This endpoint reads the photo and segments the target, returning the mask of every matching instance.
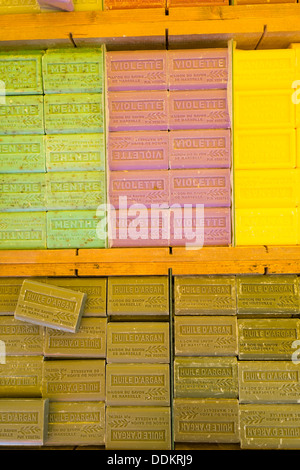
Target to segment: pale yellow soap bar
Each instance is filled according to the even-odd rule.
[[[1,356],[0,369],[0,398],[31,398],[42,397],[42,381],[43,363],[44,359],[43,356],[6,356],[4,362]]]

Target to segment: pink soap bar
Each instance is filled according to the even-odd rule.
[[[231,164],[231,141],[229,129],[215,129],[211,130],[205,129],[199,130],[183,130],[171,131],[169,134],[169,165],[171,169],[190,168],[230,168]]]
[[[170,178],[170,205],[177,204],[204,204],[204,206],[213,207],[231,207],[231,194],[230,171],[229,169],[201,169],[197,170],[185,169],[183,170],[169,170]]]
[[[169,141],[168,132],[164,131],[140,131],[136,132],[110,132],[108,135],[108,164],[110,170],[125,170],[168,169],[169,161],[168,151]]]
[[[116,209],[122,207],[126,207],[128,208],[134,204],[143,204],[145,207],[150,208],[152,204],[157,204],[164,205],[164,208],[169,207],[169,170],[160,170],[138,171],[114,171],[109,173],[109,203]]]
[[[169,95],[169,130],[181,129],[230,128],[230,119],[228,109],[227,90],[217,90],[201,90],[179,91],[171,91]]]
[[[181,90],[198,89],[213,88],[218,89],[227,87],[228,77],[228,49],[213,49],[199,49],[177,50],[168,51],[169,90]]]
[[[108,92],[109,123],[109,131],[151,130],[168,130],[168,95],[166,91],[127,91],[123,92]]]
[[[167,90],[167,51],[160,51],[149,50],[145,51],[117,51],[107,52],[106,57],[107,91],[145,90]]]

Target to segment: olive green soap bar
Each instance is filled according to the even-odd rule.
[[[42,388],[42,393],[44,398],[48,398],[52,401],[105,401],[105,359],[63,359],[57,360],[56,359],[44,361]]]
[[[16,96],[11,96],[5,97],[5,103],[1,102],[0,105],[0,135],[21,135],[44,134],[44,112],[43,97],[36,95],[29,96],[21,95]]]
[[[14,315],[15,310],[18,300],[20,291],[24,278],[16,278],[12,277],[10,278],[0,278],[0,315]],[[2,223],[2,218],[1,221]]]
[[[46,171],[46,167],[44,143],[44,137],[37,135],[30,136],[24,135],[18,136],[1,136],[0,141],[0,173],[42,173]]]
[[[43,355],[44,349],[44,328],[40,326],[17,320],[12,315],[8,315],[4,316],[0,316],[0,340],[5,343],[5,351],[6,355],[18,356],[31,355]]]
[[[41,446],[44,444],[47,437],[48,427],[48,419],[49,401],[44,399],[25,399],[21,398],[17,399],[8,398],[6,399],[0,399],[0,445],[11,446]]]
[[[107,364],[106,369],[106,404],[116,406],[170,406],[170,369],[168,364],[151,364],[147,363],[141,364],[119,364]]]
[[[97,401],[81,402],[55,402],[51,401],[49,405],[48,434],[44,444],[47,446],[69,446],[67,445],[97,446],[104,445],[105,435],[105,403]]]
[[[82,314],[86,298],[86,294],[80,292],[33,281],[26,279],[23,283],[14,316],[17,319],[73,333],[77,332],[79,328]]]
[[[236,356],[238,351],[237,320],[236,316],[223,316],[219,315],[211,316],[199,316],[175,316],[174,321],[174,333],[175,355],[180,356]]]
[[[236,312],[236,297],[235,276],[174,276],[174,295],[175,315],[210,315],[234,315]]]
[[[18,174],[0,174],[0,211],[5,212],[36,211],[42,211],[46,210],[46,183],[44,174],[28,173]]]
[[[41,386],[42,382],[43,356],[23,356],[6,356],[4,364],[0,363],[0,398],[12,397],[14,398],[37,397],[42,397],[42,388]]]
[[[46,212],[13,212],[9,213],[5,212],[0,212],[1,227],[0,234],[0,250],[33,249],[46,249]]]
[[[32,95],[43,94],[42,65],[42,61],[43,51],[26,51],[16,51],[0,52],[0,80],[5,84],[5,96],[14,95],[20,95],[27,94]]]
[[[168,363],[170,358],[169,335],[169,324],[165,322],[116,322],[107,324],[107,362],[128,363],[128,362],[137,363],[137,362]]]

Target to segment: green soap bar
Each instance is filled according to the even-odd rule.
[[[0,14],[11,14],[34,13],[40,13],[40,8],[39,4],[37,0],[0,0]]]
[[[256,275],[254,276],[237,276],[237,302],[238,314],[251,314],[266,313],[270,315],[299,313],[299,295],[298,280],[296,275]]]
[[[9,96],[5,97],[5,103],[0,102],[0,135],[21,135],[25,134],[29,135],[36,134],[44,134],[44,112],[43,97],[36,95],[29,96],[21,95],[16,96]]]
[[[237,357],[188,357],[180,358],[176,357],[174,363],[174,398],[238,398],[238,378]]]
[[[19,295],[24,278],[15,278],[0,278],[0,315],[13,315],[18,301]],[[1,222],[2,224],[2,219],[0,215]]]
[[[48,419],[49,401],[42,399],[12,399],[8,398],[0,400],[0,445],[19,446],[42,446],[44,443],[47,436],[48,428]]]
[[[20,173],[16,174],[6,174],[4,175],[0,174],[0,211],[4,212],[35,211],[41,211],[46,210],[46,185],[45,174],[35,173]]]
[[[48,210],[90,210],[97,209],[102,204],[106,203],[106,179],[105,172],[55,172],[46,174],[46,192],[47,206]]]
[[[175,315],[217,314],[226,315],[234,315],[236,312],[236,297],[235,276],[174,276],[174,295]]]
[[[48,249],[63,248],[107,248],[107,231],[104,230],[107,221],[104,212],[102,212],[103,216],[97,216],[98,211],[92,210],[88,211],[80,210],[81,211],[74,210],[70,211],[49,211],[47,214],[47,245]]]
[[[62,94],[44,95],[45,128],[46,134],[70,134],[104,132],[104,110],[103,95],[99,93],[75,93],[70,94]]]
[[[103,89],[104,66],[103,61],[103,47],[95,48],[83,48],[63,49],[48,49],[43,57],[43,67],[44,89],[45,94],[52,93],[101,93]]]
[[[5,359],[5,363],[0,363],[0,398],[7,397],[19,398],[32,397],[42,397],[42,382],[43,356],[27,356],[7,356]]]
[[[44,328],[38,325],[31,324],[17,320],[13,316],[7,315],[9,316],[0,316],[0,338],[5,344],[5,354],[14,356],[33,355],[43,355],[44,347]]]
[[[0,51],[0,80],[4,83],[6,96],[13,95],[20,95],[27,94],[32,95],[43,94],[42,63],[42,57],[44,53],[43,51],[29,51],[10,51],[6,52]]]
[[[94,402],[73,402],[50,402],[49,407],[48,434],[44,444],[47,446],[66,446],[70,445],[95,446],[104,445],[105,437],[105,403],[96,401]]]
[[[108,277],[108,315],[133,316],[144,316],[160,315],[169,316],[169,301],[168,280],[168,276],[129,276],[113,277]]]
[[[107,323],[106,318],[82,318],[79,329],[78,329],[77,333],[68,333],[49,328],[46,328],[45,337],[44,355],[47,357],[66,357],[93,358],[106,358],[106,327]]]
[[[105,141],[104,134],[82,134],[74,135],[46,135],[46,159],[47,171],[105,171]]]
[[[44,137],[38,135],[32,136],[0,136],[0,173],[34,173],[32,172],[41,173],[46,172],[44,141]]]
[[[52,401],[105,401],[105,359],[61,359],[59,360],[49,360],[44,362],[42,388],[42,394],[44,398],[48,398]]]
[[[0,250],[29,249],[46,249],[46,212],[22,212],[6,213],[0,212],[0,218],[1,222],[0,227]]]

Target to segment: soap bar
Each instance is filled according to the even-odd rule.
[[[36,174],[36,173],[19,173],[15,174],[0,174],[0,210],[3,212],[36,211],[41,211],[46,210],[46,188],[45,175],[41,173]]]
[[[19,296],[20,291],[24,278],[13,277],[9,278],[0,278],[0,315],[13,315],[16,307]],[[1,220],[2,223],[2,217]]]
[[[76,172],[55,172],[47,173],[46,177],[47,193],[47,210],[95,210],[106,201],[106,179],[105,172],[101,171],[80,171]]]
[[[42,381],[43,356],[7,356],[5,359],[5,363],[0,363],[0,398],[11,398],[42,397],[42,389],[41,385]]]
[[[94,48],[80,47],[81,48],[63,49],[48,49],[43,57],[43,72],[44,94],[55,93],[102,93],[103,89],[104,66],[103,61],[103,47]]]
[[[1,136],[0,141],[0,173],[42,173],[46,171],[45,158],[44,140],[42,136],[23,136]]]
[[[239,443],[239,405],[237,399],[228,399],[224,398],[220,399],[194,399],[178,398],[174,400],[174,436],[175,442],[221,443]]]
[[[17,356],[42,355],[44,350],[43,346],[44,342],[44,328],[38,325],[31,324],[17,320],[11,315],[0,316],[0,335],[1,341],[4,341],[5,345],[5,351],[6,355]],[[0,286],[0,290],[2,290],[2,286]]]
[[[38,0],[0,0],[0,14],[13,14],[36,13],[40,13],[40,7],[37,1]]]
[[[229,0],[167,0],[167,7],[184,7],[191,6],[189,7],[204,6],[225,5],[229,5]]]
[[[174,301],[175,315],[204,315],[208,314],[233,315],[236,313],[236,289],[234,276],[174,276]]]
[[[167,79],[167,51],[150,50],[144,51],[117,51],[107,52],[106,57],[107,89],[109,91],[146,90],[167,90],[168,86]]]
[[[175,356],[236,356],[238,351],[237,324],[237,320],[236,316],[222,316],[222,314],[217,316],[175,316],[174,321],[174,338]]]
[[[19,95],[17,96],[10,96],[5,98],[5,103],[0,102],[0,135],[14,135],[16,134],[21,135],[44,134],[44,114],[43,97],[38,95],[27,96],[25,95]]]
[[[257,275],[253,276],[236,276],[237,294],[237,306],[239,314],[261,313],[274,315],[279,314],[290,314],[299,313],[299,290],[298,279],[296,275]]]
[[[228,49],[212,48],[210,49],[172,50],[168,51],[169,89],[174,90],[207,89],[205,88],[221,89],[227,87],[228,75]]]
[[[44,354],[46,357],[81,358],[105,358],[106,354],[106,318],[89,318],[87,317],[82,319],[77,333],[69,333],[56,330],[47,327],[45,333]]]
[[[49,398],[52,401],[105,401],[105,359],[63,359],[57,360],[53,359],[44,362],[42,392],[43,390],[43,397]]]
[[[169,316],[169,285],[167,276],[124,276],[118,277],[110,276],[108,279],[108,298],[107,315],[142,315],[149,316],[156,315]]]
[[[300,324],[298,319],[270,319],[260,318],[258,319],[238,319],[238,355],[239,359],[244,360],[291,360],[294,349],[294,342],[300,338]]]
[[[49,404],[48,400],[40,399],[12,399],[9,398],[0,400],[0,445],[11,446],[39,446],[43,445],[47,437],[48,423],[48,414]]]
[[[102,9],[102,0],[73,0],[74,6],[74,11],[101,11]]]
[[[158,450],[171,450],[171,419],[169,407],[153,406],[146,406],[142,407],[138,406],[130,407],[107,406],[106,413],[106,449],[109,450]]]
[[[105,171],[105,143],[104,134],[92,134],[70,135],[66,135],[47,135],[45,140],[46,150],[46,158],[47,172],[54,171]]]
[[[44,96],[45,126],[45,130],[46,134],[69,134],[92,133],[103,133],[104,129],[104,114],[103,95],[100,93],[65,93],[63,94],[49,94]]]
[[[230,128],[230,120],[228,107],[227,90],[211,90],[206,90],[172,91],[169,94],[169,130],[184,129],[207,129]]]
[[[108,135],[108,164],[110,170],[166,170],[169,166],[169,140],[167,132],[159,131],[148,131],[146,132],[141,131],[137,132],[110,132]]]
[[[108,103],[109,117],[108,130],[113,131],[160,130],[168,130],[168,95],[166,91],[152,91],[137,91],[115,92],[108,92]]]
[[[104,216],[97,216],[98,211],[92,210],[88,211],[80,210],[71,210],[67,211],[47,211],[47,249],[68,248],[73,248],[77,249],[84,248],[105,248],[107,244],[107,232],[102,230],[101,226],[105,224]]]
[[[44,8],[47,9],[47,8],[52,9],[56,9],[59,11],[74,11],[74,9],[73,0],[38,0],[43,12],[44,12]]]
[[[106,401],[107,405],[118,406],[170,406],[170,378],[169,365],[165,364],[107,364],[106,371]]]
[[[239,387],[239,399],[240,403],[257,403],[261,402],[266,403],[298,403],[300,390],[299,371],[299,363],[292,361],[265,361],[239,361],[238,367]]]
[[[229,129],[201,129],[203,130],[171,131],[169,134],[169,164],[171,169],[223,168],[230,168],[231,164],[231,138]]]
[[[27,94],[32,95],[43,94],[42,65],[42,61],[43,51],[0,51],[0,78],[3,83],[4,81],[5,89],[5,96],[14,95],[22,95]],[[0,4],[0,11],[1,9],[1,2]]]
[[[107,10],[133,9],[157,8],[165,8],[165,0],[104,0],[104,9]]]
[[[12,250],[21,249],[46,249],[46,212],[20,212],[8,213],[0,212],[1,227],[0,234],[0,249]]]
[[[240,437],[242,449],[268,449],[272,450],[285,449],[295,450],[300,448],[299,432],[300,418],[300,409],[299,404],[240,404]]]
[[[49,409],[48,434],[44,444],[46,446],[73,446],[77,445],[88,446],[97,446],[104,445],[105,437],[105,403],[97,401],[81,402],[50,402]]]
[[[166,322],[117,322],[115,323],[108,323],[107,328],[107,363],[168,363],[170,358],[169,331],[169,324]]]
[[[15,312],[15,318],[39,325],[46,326],[56,329],[73,333],[77,332],[79,328],[82,314],[87,294],[38,282],[25,279],[21,288],[19,299]]]
[[[190,169],[185,169],[183,170],[170,170],[170,205],[179,204],[202,204],[206,207],[230,207],[231,203],[231,192],[230,169],[200,169],[196,170]]]

